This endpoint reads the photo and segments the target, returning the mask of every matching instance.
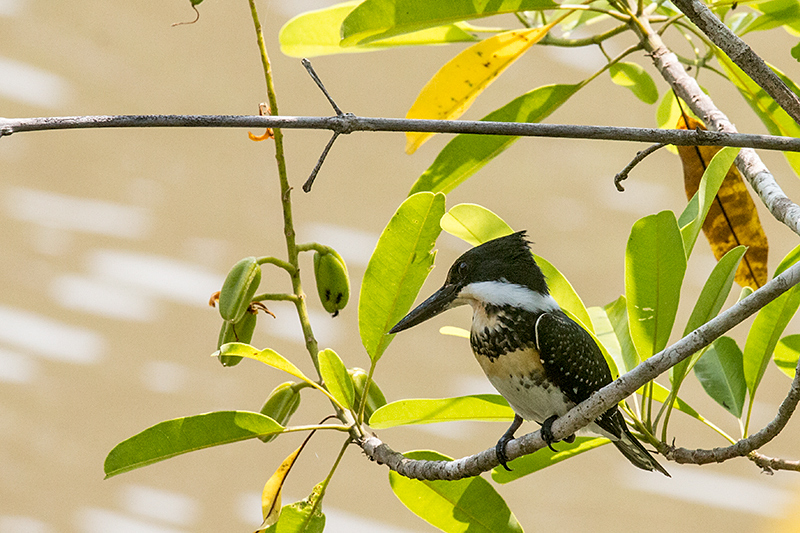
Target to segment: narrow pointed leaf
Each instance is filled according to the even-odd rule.
[[[501,0],[494,2],[476,2],[472,0],[449,0],[445,2],[432,2],[428,0],[365,0],[345,20],[342,25],[342,46],[350,46],[357,43],[362,44],[453,22],[468,20],[504,13],[555,8],[557,4],[551,0]]]
[[[744,372],[749,394],[753,398],[780,337],[800,305],[800,287],[796,285],[761,309],[755,319],[748,334],[744,350]],[[776,270],[775,275],[781,273],[800,259],[800,245],[787,255]]]
[[[284,371],[310,384],[314,383],[302,373],[302,371],[284,357],[273,350],[269,349],[259,350],[251,345],[236,342],[223,345],[218,352],[216,352],[211,356],[237,356],[249,358],[263,363],[274,368]]]
[[[492,470],[492,478],[495,482],[503,484],[510,482],[596,448],[609,443],[608,439],[601,437],[577,437],[573,443],[559,442],[556,446],[558,451],[554,452],[548,448],[520,457],[509,462],[510,472],[498,466]]]
[[[262,491],[262,513],[263,521],[259,530],[262,530],[278,522],[281,512],[281,492],[287,476],[307,441],[303,441],[305,442],[288,456],[268,480],[265,485]]]
[[[455,481],[422,481],[409,479],[391,471],[388,476],[391,488],[400,501],[415,514],[435,527],[447,533],[522,533],[522,528],[505,502],[488,481],[479,476]],[[407,458],[419,460],[450,460],[452,459],[433,451],[417,451],[405,453]]]
[[[323,488],[320,484],[317,484],[307,499],[282,507],[280,514],[280,518],[278,522],[263,530],[266,533],[322,533],[324,529],[326,518],[322,512],[320,499]]]
[[[369,262],[362,281],[359,299],[359,331],[363,345],[373,361],[379,360],[394,336],[386,334],[410,309],[422,285],[432,268],[435,255],[433,248],[441,229],[438,223],[445,211],[445,199],[444,194],[420,193],[407,198],[396,212],[382,233]]]
[[[695,194],[698,199],[695,217],[685,225],[681,227],[681,233],[683,237],[686,256],[689,257],[711,207],[715,203],[720,187],[732,168],[733,162],[741,149],[736,147],[726,147],[716,153],[710,161],[701,176],[698,189]],[[696,156],[695,147],[680,147],[689,149],[680,153],[688,152]]]
[[[604,308],[594,306],[586,309],[589,315],[595,332],[595,336],[613,361],[616,368],[616,372],[612,371],[612,379],[616,379],[619,375],[619,369],[625,370],[626,365],[622,356],[622,349],[610,319]]]
[[[781,339],[776,346],[773,357],[775,363],[779,369],[792,379],[795,377],[798,360],[800,353],[800,335],[795,334],[787,336]]]
[[[377,42],[345,47],[340,45],[342,21],[362,2],[357,0],[338,4],[325,8],[303,13],[289,20],[280,30],[279,37],[282,52],[291,57],[312,57],[332,54],[374,51],[392,47],[418,45],[442,44],[456,42],[470,42],[479,40],[458,24],[447,24],[393,37]]]
[[[738,268],[735,281],[742,286],[760,287],[767,281],[767,268],[768,246],[767,238],[759,219],[756,207],[736,167],[731,167],[724,179],[714,200],[710,205],[702,227],[713,253],[718,260],[730,250],[739,245],[748,246],[748,250]],[[679,147],[684,173],[684,181],[687,197],[692,199],[687,209],[696,209],[699,200],[695,198],[700,187],[701,179],[713,158],[720,151],[719,147],[700,146],[702,147]],[[689,129],[704,128],[702,123],[690,118]],[[686,125],[682,119],[678,124],[678,128],[685,129]],[[686,222],[684,214],[681,218],[682,228]],[[693,213],[698,217],[699,209]]]
[[[474,204],[459,204],[450,209],[442,218],[441,225],[443,230],[475,246],[496,238],[507,235],[514,232],[509,225],[493,212],[481,206]],[[552,295],[562,308],[580,322],[592,333],[592,324],[584,304],[572,286],[559,270],[546,260],[535,254],[534,258],[544,274]]]
[[[632,340],[628,323],[627,306],[626,297],[623,295],[616,300],[608,304],[603,308],[606,313],[611,324],[620,347],[621,352],[622,364],[618,364],[618,368],[623,369],[625,373],[637,366],[641,361]]]
[[[458,118],[467,110],[478,96],[503,72],[533,45],[544,37],[550,29],[563,19],[563,16],[542,27],[529,29],[513,30],[501,33],[477,43],[464,50],[440,68],[421,91],[407,113],[406,118],[413,119],[434,119],[445,120]],[[406,152],[411,154],[435,134],[419,132],[406,132]]]
[[[150,427],[115,446],[106,458],[104,466],[106,477],[113,476],[185,453],[205,448],[282,432],[284,428],[272,419],[259,413],[244,411],[220,411],[165,421]]]
[[[686,260],[682,240],[675,216],[671,211],[663,211],[658,214],[645,217],[634,223],[626,248],[625,269],[625,282],[629,327],[634,345],[641,359],[646,359],[663,349],[668,342],[678,307],[681,286],[686,268]]]
[[[481,394],[450,398],[434,399],[405,399],[390,403],[378,409],[370,419],[370,426],[375,429],[382,429],[399,426],[469,420],[488,421],[511,421],[514,417],[514,412],[503,397],[495,394]]]
[[[734,339],[724,336],[715,340],[709,348],[697,362],[694,367],[695,374],[708,395],[729,412],[737,418],[741,418],[745,397],[746,386],[743,369],[743,355]]]
[[[353,409],[354,401],[354,386],[345,366],[337,354],[332,349],[325,349],[318,353],[321,376],[325,385],[332,396],[337,399],[340,404],[348,409]]]
[[[514,136],[458,134],[442,150],[431,165],[417,180],[412,187],[409,194],[424,191],[448,193],[465,181],[516,141],[519,137]],[[541,122],[556,110],[583,86],[582,84],[567,85],[561,84],[540,87],[515,99],[481,119],[485,121],[532,123]]]
[[[800,138],[800,126],[759,86],[721,51],[716,48],[716,57],[723,68],[728,78],[738,90],[771,134]],[[784,152],[785,157],[796,174],[800,177],[800,153],[794,152]],[[800,91],[793,82],[775,67],[769,66],[797,95]]]
[[[625,62],[618,62],[610,66],[608,71],[613,82],[618,85],[630,89],[634,95],[642,101],[648,104],[654,104],[658,99],[658,91],[653,80],[643,67],[635,63]]]

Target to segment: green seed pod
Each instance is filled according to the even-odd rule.
[[[368,422],[373,413],[379,408],[387,404],[387,402],[384,395],[374,380],[370,380],[370,384],[367,396],[364,413],[365,421]],[[360,368],[352,368],[347,370],[353,383],[355,394],[355,405],[360,406],[362,396],[368,380],[368,375],[366,371]]]
[[[235,323],[224,321],[218,339],[217,350],[223,345],[232,342],[236,342],[249,343],[252,339],[257,320],[257,314],[252,312],[248,311],[240,321]],[[219,356],[218,358],[224,367],[236,366],[243,358],[239,356]]]
[[[244,316],[259,285],[261,278],[261,269],[255,257],[248,257],[239,261],[230,271],[225,280],[219,296],[219,312],[224,320],[235,323],[239,322]]]
[[[301,396],[299,392],[295,387],[295,382],[289,381],[279,385],[271,392],[260,411],[264,415],[268,416],[280,424],[285,425],[297,409],[300,403]],[[266,443],[271,441],[277,437],[277,433],[259,438]]]
[[[335,317],[339,311],[345,307],[349,299],[350,285],[346,265],[340,256],[335,253],[326,253],[314,252],[314,269],[318,293],[323,307]]]

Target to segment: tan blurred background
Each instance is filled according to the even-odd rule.
[[[0,209],[2,240],[0,319],[0,532],[171,532],[252,531],[259,522],[262,484],[303,437],[289,434],[267,445],[249,441],[193,453],[103,481],[103,459],[116,443],[161,420],[215,410],[259,408],[267,393],[287,376],[250,361],[226,370],[211,357],[221,319],[206,303],[233,263],[246,255],[285,255],[272,143],[252,143],[242,130],[139,129],[24,133],[0,140]],[[0,117],[111,114],[254,114],[266,95],[247,2],[204,1],[197,25],[173,27],[169,24],[194,17],[187,0],[164,2],[0,0]],[[685,206],[678,158],[662,150],[635,169],[623,195],[614,190],[611,179],[643,146],[625,143],[533,139],[522,140],[448,197],[448,205],[476,201],[499,213],[515,228],[528,230],[538,253],[558,265],[589,305],[604,305],[623,292],[623,250],[631,224],[642,215]],[[666,464],[674,478],[639,472],[609,446],[499,489],[526,530],[789,531],[800,529],[800,475],[788,473],[766,476],[745,459],[703,468]],[[315,333],[322,347],[333,347],[350,367],[369,365],[357,334],[356,298],[360,279],[378,235],[412,184],[448,139],[436,138],[412,157],[403,154],[403,135],[358,133],[338,139],[310,195],[299,190],[328,138],[327,132],[287,131],[286,143],[299,242],[315,240],[336,247],[348,262],[354,285],[352,304],[332,320],[315,300],[313,280],[305,276]],[[316,58],[314,66],[343,110],[366,116],[402,117],[425,81],[464,45]],[[490,391],[464,340],[438,336],[440,325],[469,326],[469,312],[460,309],[398,337],[380,362],[375,376],[389,399],[446,396]],[[405,510],[388,488],[386,468],[369,463],[355,447],[347,453],[324,502],[329,531],[431,531],[431,527]],[[535,48],[511,68],[477,102],[466,118],[479,118],[517,95],[547,83],[580,81],[603,64],[600,52]],[[298,61],[279,52],[276,33],[292,15],[329,4],[326,0],[281,1],[259,2],[283,115],[330,115],[331,109]],[[602,75],[551,117],[553,122],[653,127],[655,112]],[[457,458],[492,446],[506,425],[474,423],[381,431],[380,436],[398,450],[432,448]],[[284,502],[305,497],[333,463],[341,435],[317,434],[287,481]],[[262,318],[253,344],[274,348],[311,372],[290,305],[275,303],[276,320]],[[765,132],[735,91],[706,74],[700,81],[742,131]],[[800,70],[788,52],[795,40],[779,30],[750,39],[756,49],[797,80]],[[772,417],[790,382],[770,365],[751,425],[757,430]],[[681,330],[714,259],[701,242],[690,264],[678,326]],[[677,414],[672,424],[678,445],[708,447],[725,444],[702,426]],[[703,395],[692,377],[682,396],[734,435],[737,423]],[[798,239],[762,213],[771,245],[770,272]],[[464,244],[444,234],[439,243],[439,264],[422,293],[433,291]],[[796,418],[764,453],[798,459],[800,424]],[[764,157],[789,195],[800,200],[800,185],[779,154]],[[294,421],[314,422],[327,413],[327,404],[307,393]],[[267,269],[261,287],[274,293],[290,289],[280,271]],[[631,42],[609,45],[613,54]],[[636,57],[656,77],[645,56]]]

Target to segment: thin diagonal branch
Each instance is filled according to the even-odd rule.
[[[800,125],[800,100],[767,65],[762,58],[758,55],[740,38],[736,35],[700,0],[673,0],[674,5],[679,9],[718,47],[785,110]]]
[[[598,391],[552,424],[552,433],[556,440],[566,438],[587,425],[598,416],[637,390],[644,384],[712,342],[717,338],[752,315],[800,281],[800,263],[794,265],[710,321]],[[498,465],[494,446],[475,455],[452,461],[425,461],[411,460],[396,452],[378,438],[373,435],[358,443],[370,458],[409,478],[429,480],[445,479],[450,480],[474,476],[491,469]],[[506,448],[508,458],[513,459],[543,448],[547,445],[541,437],[540,430],[510,441]],[[800,386],[800,377],[796,377],[785,404],[795,403],[796,388]],[[781,416],[792,416],[789,411]]]

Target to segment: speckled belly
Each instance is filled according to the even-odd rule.
[[[509,403],[516,413],[526,420],[532,420],[540,423],[553,415],[563,416],[574,404],[568,400],[558,387],[545,381],[543,368],[536,349],[530,348],[511,352],[492,358],[476,354],[476,358],[490,381],[497,390]]]

